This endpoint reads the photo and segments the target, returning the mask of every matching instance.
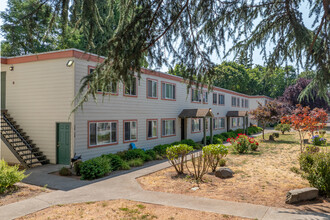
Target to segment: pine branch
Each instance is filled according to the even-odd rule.
[[[309,49],[309,52],[312,53],[313,48],[317,38],[323,26],[323,24],[326,18],[326,13],[324,13],[323,18],[322,16],[321,22],[318,28],[318,30],[314,37]]]

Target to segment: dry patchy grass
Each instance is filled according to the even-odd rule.
[[[64,205],[57,205],[26,216],[18,219],[21,220],[32,220],[55,219],[95,219],[143,219],[147,220],[158,219],[170,219],[183,220],[187,219],[194,220],[204,219],[225,220],[239,220],[244,218],[230,216],[207,212],[164,206],[143,203],[125,200],[115,200],[111,201],[92,202]]]
[[[16,183],[13,188],[8,190],[5,194],[0,194],[0,206],[6,205],[12,203],[27,199],[33,197],[34,197],[42,193],[45,193],[53,191],[45,187],[41,187],[27,184],[23,183]]]
[[[330,203],[329,199],[320,198],[316,201],[303,203],[298,205],[291,205],[285,204],[286,193],[290,190],[300,188],[309,187],[309,183],[298,174],[292,171],[299,169],[299,164],[297,159],[300,151],[297,134],[292,132],[288,134],[282,135],[275,142],[261,141],[261,137],[257,138],[260,143],[258,152],[251,154],[239,155],[232,152],[227,156],[227,167],[231,168],[235,173],[233,178],[227,179],[220,179],[211,174],[206,174],[204,183],[199,184],[199,190],[194,191],[190,189],[198,185],[192,179],[185,175],[178,177],[175,171],[172,167],[160,171],[140,178],[138,180],[142,187],[147,190],[177,193],[223,200],[242,202],[271,206],[289,208],[295,208],[303,210],[311,210],[325,212],[330,212]],[[326,137],[330,140],[330,134]],[[269,135],[265,135],[267,140]],[[188,166],[192,166],[189,161]]]

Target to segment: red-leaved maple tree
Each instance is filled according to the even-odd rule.
[[[302,106],[298,104],[296,109],[295,109],[291,115],[282,117],[281,122],[283,124],[290,124],[291,128],[294,130],[298,131],[300,139],[301,152],[303,152],[304,146],[304,141],[306,134],[310,132],[313,133],[318,130],[323,128],[325,125],[326,120],[327,122],[327,114],[325,110],[318,108],[314,108],[312,111],[308,106],[306,107],[302,107]]]

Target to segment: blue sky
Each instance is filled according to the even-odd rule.
[[[305,22],[306,26],[310,28],[312,24],[313,21],[314,20],[308,17],[309,9],[308,11],[309,6],[307,2],[305,0],[305,2],[300,8],[300,10],[302,13],[303,18]],[[263,65],[264,62],[260,53],[258,50],[255,50],[253,56],[253,63]],[[4,11],[7,6],[7,0],[0,0],[0,11]],[[221,63],[223,60],[218,57],[217,55],[213,54],[211,57],[213,62],[216,63]],[[156,68],[166,73],[168,68],[166,66],[162,66],[164,67]],[[226,60],[232,60],[233,58],[233,56],[229,56]],[[228,49],[231,43],[232,42],[227,42],[227,47]],[[4,40],[3,39],[2,35],[1,37],[0,35],[0,41]],[[1,19],[0,20],[0,26],[3,23]],[[171,58],[170,56],[169,59]]]

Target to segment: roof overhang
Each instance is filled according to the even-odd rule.
[[[244,117],[248,115],[248,111],[228,111],[226,115],[228,117]]]
[[[209,109],[185,109],[179,114],[179,118],[201,118],[210,117],[214,117],[213,113],[212,112],[211,108]]]

